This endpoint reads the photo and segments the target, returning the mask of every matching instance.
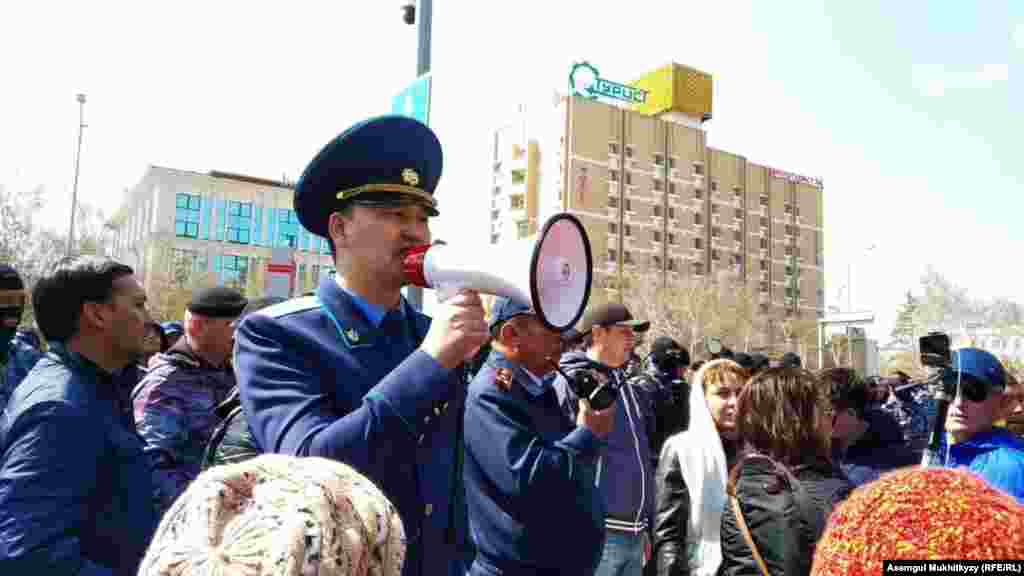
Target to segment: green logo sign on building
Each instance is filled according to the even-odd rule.
[[[570,94],[579,96],[594,100],[604,98],[625,102],[631,104],[645,104],[648,91],[611,81],[600,77],[597,69],[592,65],[586,62],[581,62],[573,65],[569,75],[569,88]]]

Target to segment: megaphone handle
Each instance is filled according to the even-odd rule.
[[[442,284],[436,287],[435,292],[438,302],[442,303],[447,301],[454,297],[462,288],[461,286],[454,284]]]

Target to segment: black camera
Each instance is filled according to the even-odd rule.
[[[612,384],[610,378],[602,379],[595,373],[589,370],[580,370],[567,380],[570,387],[577,397],[587,399],[592,409],[599,411],[606,409],[615,403],[617,390]]]
[[[927,366],[939,368],[948,368],[951,362],[950,339],[948,335],[940,332],[932,332],[919,338],[919,350],[921,363]]]
[[[415,23],[415,18],[416,6],[414,2],[409,1],[402,5],[403,20],[407,25],[411,25]]]

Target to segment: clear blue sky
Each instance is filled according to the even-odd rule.
[[[508,119],[518,101],[544,99],[564,87],[570,62],[587,58],[608,78],[628,80],[671,60],[710,71],[715,77],[715,118],[708,126],[710,144],[786,170],[825,178],[827,296],[831,303],[852,268],[855,308],[876,307],[885,326],[895,305],[929,263],[978,296],[1018,296],[1021,280],[1015,257],[1023,252],[1024,164],[1018,139],[1024,132],[1024,2],[743,2],[528,0],[515,2],[435,0],[435,124],[447,152],[440,196],[442,208],[457,205],[480,215],[478,220],[448,209],[436,224],[437,235],[451,241],[486,242],[488,130]],[[392,96],[415,72],[415,30],[401,23],[398,0],[371,2],[212,3],[187,0],[170,4],[41,1],[0,6],[4,82],[0,94],[0,182],[23,189],[40,183],[48,189],[52,206],[41,219],[62,228],[67,219],[77,120],[76,92],[89,94],[80,194],[82,199],[112,210],[148,164],[296,178],[312,155],[334,135],[362,117],[386,111]]]

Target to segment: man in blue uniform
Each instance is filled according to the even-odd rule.
[[[470,385],[465,414],[466,450],[465,481],[470,523],[478,552],[470,571],[470,576],[531,574],[536,575],[592,575],[600,560],[604,542],[604,496],[596,485],[597,459],[614,422],[615,406],[594,412],[585,400],[580,400],[575,424],[566,418],[548,378],[561,351],[559,334],[546,328],[530,308],[500,297],[492,305],[491,330],[495,337],[490,356]]]
[[[372,479],[398,508],[409,541],[403,575],[464,574],[467,545],[461,475],[461,418],[465,389],[457,369],[489,338],[481,301],[476,293],[462,292],[438,307],[434,321],[413,309],[401,296],[404,257],[410,248],[431,241],[427,218],[438,214],[433,194],[442,170],[442,146],[428,127],[408,117],[384,116],[357,124],[328,144],[308,165],[296,187],[294,203],[299,222],[309,231],[328,239],[339,274],[323,279],[314,295],[288,301],[245,317],[236,334],[235,366],[242,405],[255,441],[266,452],[327,457],[346,462]]]

